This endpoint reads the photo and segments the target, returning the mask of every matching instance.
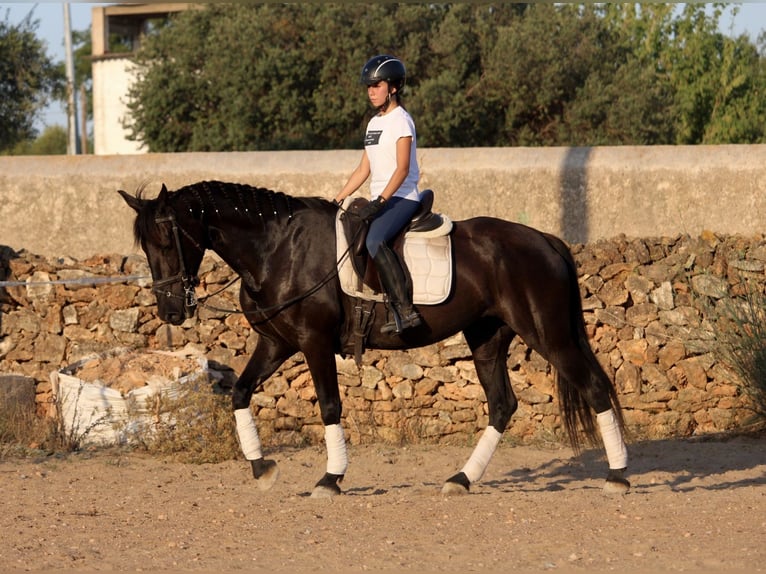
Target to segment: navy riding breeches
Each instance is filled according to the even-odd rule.
[[[380,245],[388,242],[394,238],[411,220],[420,206],[419,202],[401,198],[393,197],[385,203],[383,208],[371,223],[366,240],[366,247],[371,257],[375,258]]]

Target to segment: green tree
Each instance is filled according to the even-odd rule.
[[[673,99],[672,87],[663,68],[662,49],[667,44],[673,8],[670,4],[605,4],[598,8],[598,31],[594,37],[598,47],[592,54],[596,58],[575,98],[568,107],[564,141],[569,141],[574,145],[618,145],[622,144],[645,145],[668,143],[674,139],[670,105]]]
[[[418,135],[422,146],[479,146],[490,145],[497,140],[498,132],[496,101],[487,98],[482,89],[482,82],[486,81],[484,62],[485,54],[497,40],[496,32],[501,26],[506,25],[523,14],[526,5],[496,6],[465,4],[446,5],[434,13],[438,18],[433,24],[434,31],[429,37],[426,65],[419,72],[417,95],[413,108],[418,122]]]
[[[677,135],[675,143],[682,144],[699,143],[703,141],[707,125],[713,112],[720,79],[720,59],[726,42],[724,36],[717,32],[716,25],[720,11],[716,10],[712,18],[708,16],[703,7],[687,3],[681,17],[674,22],[673,29],[674,34],[667,49],[670,62],[669,76],[673,85],[675,94],[674,110],[677,115],[676,126]]]
[[[720,17],[726,5],[717,2],[711,12],[701,5],[687,4],[681,14],[672,24],[672,33],[665,49],[665,56],[668,62],[668,76],[674,92],[673,110],[676,136],[672,143],[687,144],[753,143],[765,141],[764,124],[766,117],[766,104],[763,99],[766,82],[762,59],[747,37],[730,38],[719,32]]]
[[[425,48],[436,9],[426,5],[399,6],[386,4],[358,5],[268,4],[215,6],[181,13],[146,41],[136,57],[137,79],[128,94],[131,117],[128,127],[134,139],[145,143],[151,151],[231,150],[320,148],[359,145],[367,102],[357,74],[365,60],[375,53],[393,52],[403,57],[414,71]]]
[[[738,143],[758,143],[766,140],[764,130],[766,126],[766,77],[764,73],[764,62],[758,57],[757,50],[744,36],[734,39],[726,39],[723,46],[713,104],[701,143],[705,144]]]
[[[0,23],[0,150],[7,150],[19,142],[32,139],[36,136],[34,121],[56,91],[62,88],[63,76],[57,67],[46,55],[44,43],[37,38],[35,34],[40,21],[32,20],[33,12],[29,13],[23,21],[17,25],[10,24],[7,10],[4,19]]]
[[[66,128],[56,125],[45,128],[41,135],[35,139],[18,142],[12,149],[6,151],[7,155],[65,155],[67,151],[68,138]]]
[[[395,54],[405,61],[409,77],[403,93],[406,107],[414,103],[419,84],[418,79],[427,63],[428,43],[432,28],[439,17],[439,8],[428,5],[340,5],[323,6],[314,16],[316,24],[306,32],[304,41],[296,47],[310,59],[310,67],[317,75],[318,83],[312,94],[311,121],[313,136],[319,148],[361,148],[363,130],[371,111],[365,90],[360,83],[360,75],[363,64],[372,56],[379,53]]]
[[[728,38],[717,31],[724,4],[713,4],[713,9],[689,3],[682,10],[672,3],[508,4],[303,4],[239,4],[188,11],[153,29],[136,56],[138,76],[129,93],[131,137],[154,151],[360,148],[361,134],[371,109],[357,77],[362,64],[375,53],[393,53],[403,58],[409,70],[404,103],[416,118],[420,146],[591,145],[764,142],[764,58],[746,37]]]
[[[500,126],[495,145],[562,145],[565,136],[569,131],[566,126],[567,109],[575,99],[595,67],[602,65],[600,36],[601,24],[593,5],[583,6],[536,4],[529,7],[522,16],[499,29],[496,42],[486,54],[483,70],[486,77],[480,96],[493,103],[495,120]]]
[[[252,7],[240,5],[221,7],[211,5],[205,10],[184,12],[172,19],[164,30],[148,39],[136,60],[138,67],[137,79],[129,93],[132,122],[129,126],[135,139],[142,141],[153,151],[191,151],[261,149],[268,140],[278,149],[289,147],[290,141],[299,146],[308,132],[303,111],[310,105],[311,87],[306,82],[307,67],[293,48],[294,40],[309,23],[306,11],[294,4],[278,11],[264,5]]]

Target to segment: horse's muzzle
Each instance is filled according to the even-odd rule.
[[[185,309],[183,313],[175,311],[164,313],[161,316],[163,321],[172,325],[179,325],[183,323],[187,318],[191,316]]]
[[[188,319],[193,317],[196,311],[197,307],[196,303],[192,305],[184,305],[184,313],[185,319]]]

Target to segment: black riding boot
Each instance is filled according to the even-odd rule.
[[[411,293],[408,288],[406,278],[400,262],[396,254],[386,245],[380,245],[374,260],[382,285],[390,300],[395,321],[387,323],[381,329],[381,333],[400,333],[405,329],[418,326],[422,323],[421,316],[413,306]]]

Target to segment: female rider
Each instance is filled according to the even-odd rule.
[[[369,176],[371,201],[359,211],[359,216],[371,223],[366,241],[366,247],[375,264],[383,287],[392,305],[394,320],[380,328],[383,333],[400,333],[405,329],[418,326],[423,322],[414,305],[401,262],[388,244],[410,221],[418,209],[420,201],[418,188],[419,172],[416,156],[416,132],[413,119],[402,104],[401,93],[406,77],[405,65],[399,59],[389,55],[379,55],[370,59],[362,69],[361,82],[366,85],[368,98],[378,112],[368,123],[361,161],[334,200],[338,203],[359,189]]]

